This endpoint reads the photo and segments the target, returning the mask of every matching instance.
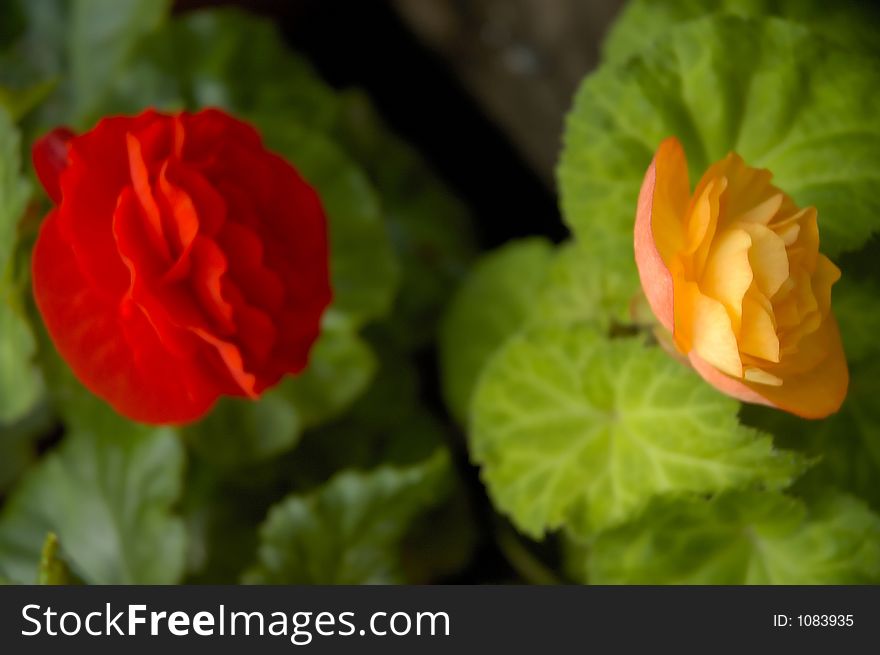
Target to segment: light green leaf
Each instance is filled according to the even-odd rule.
[[[611,261],[611,256],[605,251],[591,249],[577,242],[570,242],[560,248],[547,271],[539,292],[534,299],[534,307],[530,313],[530,320],[533,324],[566,325],[581,323],[595,326],[599,331],[606,333],[614,327],[631,323],[631,305],[634,299],[632,289],[638,283],[635,266],[622,267]]]
[[[374,189],[364,175],[333,142],[315,131],[277,117],[256,117],[269,146],[277,150],[296,166],[307,180],[317,188],[330,222],[331,266],[335,308],[349,317],[356,326],[385,315],[390,311],[398,281],[399,269]]]
[[[694,498],[652,508],[641,521],[600,536],[593,546],[589,565],[590,582],[597,584],[809,584],[813,585],[875,583],[880,582],[880,518],[854,498],[827,491],[821,499],[808,505],[798,499],[775,493],[748,492],[725,495],[709,500]]]
[[[18,582],[33,583],[36,579],[41,548],[47,532],[55,532],[60,538],[72,570],[88,584],[166,584],[178,582],[183,574],[185,550],[184,524],[170,512],[180,494],[184,462],[183,451],[175,434],[169,430],[149,430],[132,425],[130,432],[98,432],[76,431],[68,435],[58,449],[48,455],[28,474],[9,499],[0,516],[0,573]]]
[[[440,329],[440,355],[443,374],[443,389],[446,402],[452,413],[460,422],[465,423],[473,389],[485,364],[495,350],[526,323],[553,256],[553,245],[540,237],[510,243],[484,257],[477,263],[464,284],[454,296]]]
[[[666,37],[669,29],[682,22],[696,19],[717,12],[749,17],[775,16],[801,23],[821,37],[833,40],[835,44],[876,53],[880,50],[877,35],[879,17],[874,7],[865,2],[814,0],[662,0],[630,0],[612,26],[602,48],[604,58],[609,61],[621,61],[635,54],[657,40]]]
[[[57,535],[50,532],[46,537],[41,552],[38,576],[38,584],[43,585],[67,585],[72,583],[72,577],[66,563],[61,559],[59,549],[59,543]]]
[[[442,502],[449,493],[449,462],[445,452],[440,451],[420,464],[403,468],[383,467],[367,473],[343,472],[310,494],[291,496],[272,508],[262,530],[257,563],[243,576],[246,583],[267,584],[366,584],[397,583],[405,581],[401,560],[401,544],[415,518],[428,509]]]
[[[579,240],[618,259],[621,266],[631,266],[634,213],[641,180],[661,139],[673,135],[682,140],[694,185],[708,165],[734,150],[751,165],[772,170],[775,183],[803,206],[817,206],[823,251],[830,256],[859,247],[880,225],[880,195],[875,193],[880,167],[880,60],[827,44],[817,47],[816,37],[804,26],[775,19],[747,20],[727,15],[691,21],[664,32],[664,39],[623,64],[603,66],[583,82],[567,122],[565,145],[558,173],[564,216]]]
[[[784,487],[804,468],[801,460],[791,454],[774,450],[770,439],[737,423],[737,402],[714,391],[693,372],[657,348],[647,347],[636,339],[605,339],[589,327],[535,329],[511,339],[490,361],[475,392],[472,406],[471,451],[496,507],[510,516],[519,529],[535,538],[561,527],[583,537],[633,518],[652,498],[686,493],[715,493],[734,488],[758,485]]]

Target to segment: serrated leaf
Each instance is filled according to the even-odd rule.
[[[736,150],[750,165],[771,169],[775,184],[791,195],[800,206],[817,206],[823,252],[834,258],[840,252],[857,248],[880,226],[880,197],[876,192],[880,158],[880,60],[820,42],[806,27],[776,19],[748,20],[731,16],[717,16],[684,23],[664,32],[664,38],[621,65],[604,65],[583,82],[566,124],[565,145],[558,173],[564,217],[580,241],[618,256],[622,265],[630,266],[635,205],[642,178],[661,139],[677,135],[687,152],[692,184],[696,182],[709,164]]]
[[[603,57],[609,61],[621,61],[637,53],[648,45],[666,36],[669,29],[680,23],[699,18],[716,12],[748,17],[774,16],[801,23],[815,33],[840,45],[876,53],[880,50],[877,38],[878,14],[868,3],[845,0],[832,3],[822,0],[703,0],[630,0],[611,27],[602,48]]]
[[[654,508],[641,521],[600,536],[593,545],[589,568],[591,582],[597,584],[810,584],[814,585],[876,583],[880,580],[880,518],[854,498],[828,491],[818,500],[808,505],[798,499],[775,493],[748,492],[725,495],[712,500],[698,499],[685,500]]]
[[[632,518],[656,497],[687,493],[714,493],[749,485],[785,486],[803,469],[803,462],[794,455],[774,450],[770,438],[738,424],[737,403],[702,383],[698,376],[658,348],[647,347],[637,339],[605,339],[589,327],[535,329],[513,338],[491,359],[474,394],[470,435],[472,456],[479,465],[495,506],[510,516],[519,529],[535,538],[559,527],[584,537]]]
[[[97,432],[77,431],[69,434],[58,449],[48,455],[28,474],[9,499],[0,516],[0,573],[20,583],[36,582],[41,547],[47,532],[55,532],[61,540],[73,571],[86,582],[92,584],[166,584],[178,582],[184,572],[185,538],[183,523],[170,512],[179,497],[184,464],[183,451],[175,434],[169,430],[149,430],[133,426],[133,432]]]
[[[440,353],[443,375],[443,391],[448,408],[460,422],[465,422],[473,389],[483,367],[495,350],[527,322],[553,256],[553,244],[542,238],[531,238],[510,243],[483,257],[474,267],[466,281],[453,298],[440,329]]]
[[[425,462],[406,468],[383,467],[367,473],[343,472],[310,494],[291,496],[272,508],[262,530],[257,563],[243,576],[246,583],[267,584],[371,584],[404,582],[400,556],[401,544],[414,519],[422,512],[442,501],[449,493],[449,462],[445,453],[440,451]]]

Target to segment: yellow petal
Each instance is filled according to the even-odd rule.
[[[742,321],[739,342],[740,350],[744,353],[769,361],[778,362],[780,357],[780,346],[774,323],[774,319],[765,306],[756,298],[756,294],[749,293],[743,300],[743,308]]]
[[[768,298],[772,298],[789,276],[789,263],[785,244],[781,237],[764,225],[752,223],[735,223],[737,227],[746,231],[750,235],[752,242],[749,258],[756,283],[763,294]]]
[[[693,350],[704,360],[723,372],[736,377],[742,377],[742,364],[737,343],[727,311],[721,303],[702,294],[698,294],[695,299],[692,334]]]
[[[687,233],[686,237],[688,245],[683,254],[689,256],[691,276],[696,279],[701,276],[716,233],[720,211],[720,197],[726,188],[728,182],[723,178],[710,181],[700,196],[695,195],[688,213]]]
[[[764,200],[745,212],[735,215],[731,211],[729,217],[732,222],[741,222],[752,223],[760,225],[767,225],[779,210],[782,205],[784,195],[780,192]]]
[[[741,319],[743,297],[752,283],[753,275],[749,259],[749,251],[752,245],[752,241],[748,233],[742,230],[733,229],[722,232],[712,243],[703,274],[699,281],[699,287],[703,293],[723,303],[729,313],[734,332],[738,332]]]
[[[782,379],[775,376],[762,369],[755,367],[750,367],[745,369],[744,374],[744,379],[749,382],[752,382],[757,384],[773,386],[781,386],[783,382]]]
[[[816,268],[812,278],[812,291],[817,303],[819,312],[823,317],[829,314],[831,307],[831,288],[833,284],[839,280],[841,276],[841,272],[825,255],[819,254],[817,258]]]

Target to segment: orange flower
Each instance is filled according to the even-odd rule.
[[[820,252],[816,208],[799,209],[787,195],[769,183],[772,176],[768,170],[750,168],[735,152],[709,167],[691,196],[686,159],[680,143],[673,137],[662,142],[645,176],[639,197],[634,236],[635,256],[643,289],[658,321],[672,334],[674,346],[705,380],[723,392],[745,402],[766,404],[808,418],[822,418],[838,410],[846,395],[849,375],[836,320],[831,312],[831,286],[840,278],[840,270]]]

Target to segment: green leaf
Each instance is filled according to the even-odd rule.
[[[357,335],[349,321],[343,316],[331,310],[324,315],[322,332],[311,353],[308,368],[300,375],[287,378],[281,385],[278,393],[295,407],[304,427],[313,427],[339,415],[367,389],[374,375],[377,363],[370,347]]]
[[[170,511],[180,494],[184,462],[183,451],[175,434],[168,429],[150,430],[132,424],[129,432],[91,432],[79,430],[68,435],[58,449],[48,455],[25,478],[9,499],[0,517],[0,574],[22,583],[35,583],[42,544],[47,532],[55,532],[63,544],[71,569],[89,584],[168,584],[178,582],[183,574],[185,550],[184,524]]]
[[[300,438],[302,430],[302,419],[294,406],[276,390],[269,390],[257,401],[234,398],[221,398],[205,418],[184,428],[183,435],[197,454],[222,469],[231,469],[249,465],[278,455],[292,448]]]
[[[5,425],[0,425],[0,494],[6,492],[37,457],[37,440],[50,432],[53,426],[53,417],[45,403],[39,403],[28,414],[16,421]]]
[[[30,196],[30,186],[21,173],[21,146],[19,134],[7,113],[0,106],[0,280],[4,279],[16,242],[16,231],[18,223],[24,212],[26,204]]]
[[[850,275],[844,274],[838,283],[834,286],[832,299],[834,313],[840,327],[843,342],[848,361],[852,363],[880,353],[880,306],[877,301],[880,297],[880,282],[874,279],[860,279]]]
[[[708,165],[734,150],[753,166],[769,168],[776,184],[803,206],[814,205],[818,209],[823,252],[831,256],[857,248],[880,226],[880,195],[875,193],[880,165],[880,60],[820,42],[806,27],[776,19],[746,20],[729,15],[686,22],[665,32],[662,40],[621,65],[605,65],[583,82],[567,122],[565,145],[558,173],[563,214],[579,240],[596,250],[605,250],[623,266],[631,267],[634,212],[641,181],[660,140],[673,134],[681,140],[687,154],[692,183],[696,183]]]
[[[72,577],[66,563],[61,559],[59,551],[59,543],[57,535],[50,532],[46,537],[41,553],[38,576],[38,584],[43,585],[67,585],[72,583]]]
[[[31,84],[58,77],[61,81],[50,102],[41,108],[39,123],[46,128],[61,123],[71,123],[85,128],[95,116],[98,107],[109,92],[115,77],[132,55],[141,39],[159,26],[169,12],[171,2],[167,0],[43,0],[39,2],[20,2],[26,26],[24,35],[16,44],[11,62],[22,69],[18,76]]]
[[[718,12],[748,17],[776,16],[801,23],[821,37],[833,40],[835,44],[875,53],[880,52],[880,46],[876,37],[879,17],[875,9],[865,2],[844,1],[831,3],[824,0],[662,0],[630,0],[612,26],[603,45],[603,57],[609,61],[621,61],[637,53],[647,45],[667,36],[668,30],[679,23],[703,17],[711,13]]]
[[[850,364],[850,384],[847,397],[839,412],[827,418],[816,421],[807,421],[791,415],[755,406],[744,406],[742,412],[743,420],[762,429],[773,431],[781,446],[801,451],[818,462],[796,484],[796,490],[811,493],[832,486],[856,495],[870,503],[876,511],[880,509],[880,407],[876,402],[880,377],[880,357],[876,356]]]
[[[647,347],[636,339],[605,339],[589,327],[535,329],[511,339],[490,361],[475,392],[472,406],[471,451],[496,507],[510,516],[520,530],[535,537],[562,527],[583,537],[633,518],[652,498],[686,493],[714,493],[750,485],[785,486],[804,468],[798,456],[774,450],[770,439],[738,424],[738,403],[709,387],[693,372],[657,348]]]
[[[827,491],[821,499],[808,505],[798,499],[774,493],[746,492],[725,495],[709,500],[695,498],[652,508],[641,521],[600,536],[593,546],[589,569],[591,582],[597,584],[810,584],[814,585],[876,583],[880,580],[880,519],[855,498]]]
[[[48,98],[57,85],[57,79],[50,79],[31,84],[24,88],[9,88],[0,86],[0,107],[7,111],[13,121],[18,121]]]
[[[76,116],[84,115],[99,102],[114,76],[143,36],[159,26],[169,11],[171,0],[74,0],[71,6],[69,48],[71,81],[75,92],[74,112]]]
[[[386,227],[382,219],[378,197],[369,181],[351,160],[332,142],[315,131],[277,117],[256,118],[268,145],[287,157],[318,190],[330,222],[331,264],[335,308],[348,316],[356,326],[387,314],[390,310],[398,282],[399,270]]]
[[[17,226],[24,212],[30,193],[30,186],[21,175],[20,146],[19,134],[4,110],[0,107],[0,338],[0,421],[0,425],[12,422],[24,416],[38,402],[42,389],[42,380],[32,361],[36,348],[35,339],[23,309],[23,292],[13,260],[13,254],[17,239]]]
[[[635,266],[621,267],[611,260],[611,255],[604,251],[591,249],[577,242],[570,242],[561,247],[547,271],[539,292],[534,299],[529,321],[534,324],[560,325],[581,324],[594,325],[600,332],[607,333],[615,326],[632,323],[631,306],[634,298],[632,290],[638,283]]]
[[[41,397],[43,389],[43,382],[39,371],[32,362],[36,349],[36,342],[30,326],[26,318],[10,305],[10,300],[5,295],[2,281],[0,281],[0,425],[13,422],[24,416],[34,407]]]
[[[440,337],[440,355],[443,374],[443,391],[448,408],[461,423],[465,422],[473,389],[485,364],[496,349],[526,323],[553,256],[553,245],[541,238],[532,238],[508,244],[484,257],[477,263],[464,284],[455,295],[441,326]]]
[[[414,519],[426,510],[442,501],[449,494],[449,462],[445,452],[439,452],[423,463],[403,468],[383,467],[367,473],[343,472],[310,494],[291,496],[272,508],[261,530],[261,542],[257,562],[244,576],[245,583],[268,584],[365,584],[396,583],[405,581],[401,561],[401,544]]]

